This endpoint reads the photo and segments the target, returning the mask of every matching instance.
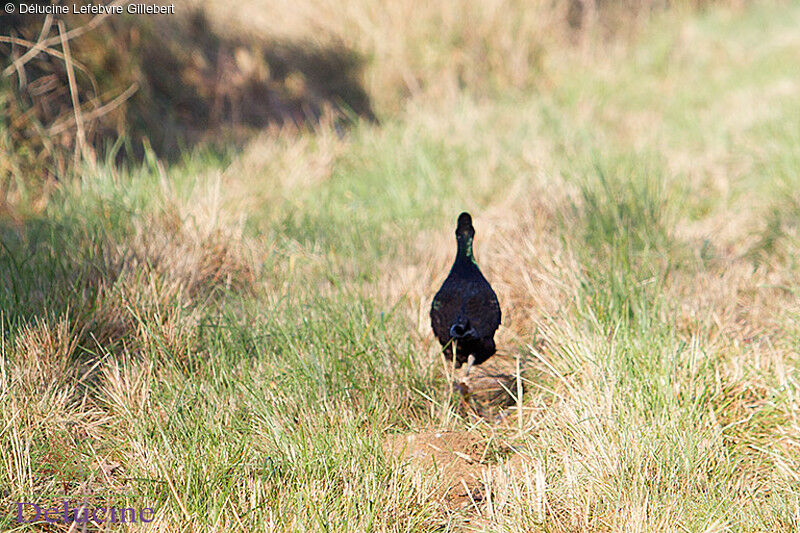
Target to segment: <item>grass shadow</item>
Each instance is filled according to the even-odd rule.
[[[243,142],[254,130],[290,124],[296,127],[312,127],[328,116],[340,131],[357,119],[377,120],[362,81],[363,57],[335,40],[323,44],[224,33],[214,28],[201,8],[167,16],[116,16],[71,40],[76,98],[80,101],[85,141],[102,156],[112,153],[119,163],[127,159],[141,160],[150,148],[162,159],[176,162],[184,151],[198,144],[220,147]],[[0,97],[6,104],[9,118],[2,132],[17,162],[14,166],[23,175],[62,177],[68,172],[79,136],[65,61],[56,54],[39,53],[13,72],[0,86]],[[26,51],[24,42],[34,43],[43,29],[41,15],[18,15],[5,17],[0,26],[0,34],[10,36],[16,43],[0,42],[0,69],[7,68]],[[64,15],[67,30],[87,24],[87,15]],[[58,39],[58,29],[53,24],[44,38]]]

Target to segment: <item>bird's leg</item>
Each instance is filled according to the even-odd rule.
[[[455,377],[456,373],[457,351],[457,341],[454,339],[452,339],[452,349],[453,353],[452,360],[452,376]]]
[[[458,390],[462,395],[462,396],[468,393],[469,389],[463,381],[457,377],[456,368],[458,354],[457,353],[457,342],[455,338],[451,340],[453,352],[452,365],[452,373],[451,377],[452,381],[452,386],[454,390]]]
[[[475,356],[474,354],[470,354],[468,358],[467,368],[466,369],[465,378],[469,376],[472,367],[473,367],[475,360]]]

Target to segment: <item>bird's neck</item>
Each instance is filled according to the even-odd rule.
[[[455,266],[468,267],[474,266],[476,264],[472,248],[473,238],[465,238],[463,239],[458,239],[457,244],[457,252]]]

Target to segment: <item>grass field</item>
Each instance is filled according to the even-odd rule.
[[[103,163],[35,198],[20,187],[0,208],[0,495],[12,512],[0,518],[2,530],[27,531],[43,525],[17,523],[13,502],[72,502],[155,509],[154,531],[792,531],[800,529],[800,305],[800,99],[800,4],[792,2],[672,9],[637,22],[636,31],[610,37],[592,32],[558,40],[535,9],[520,17],[518,2],[486,2],[463,22],[447,7],[380,11],[365,0],[341,9],[320,1],[332,33],[366,57],[365,83],[381,121],[358,121],[344,133],[327,120],[310,130],[273,129],[226,153],[197,149],[169,167],[153,158],[125,168]],[[477,261],[498,294],[503,312],[496,358],[509,375],[514,405],[483,417],[480,407],[451,393],[428,317],[430,300],[449,269],[455,250],[455,218],[464,209],[475,217]],[[299,16],[263,30],[315,31]],[[253,27],[269,23],[251,7]],[[498,38],[515,30],[522,43]]]

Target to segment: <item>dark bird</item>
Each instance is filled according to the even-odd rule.
[[[457,252],[455,260],[448,276],[434,297],[430,313],[432,328],[443,348],[443,353],[448,360],[453,360],[453,347],[456,346],[455,363],[456,368],[467,362],[467,377],[474,364],[481,364],[496,352],[493,336],[501,321],[501,312],[497,297],[491,286],[481,272],[474,258],[472,246],[475,233],[470,215],[465,212],[459,215],[456,228]]]

